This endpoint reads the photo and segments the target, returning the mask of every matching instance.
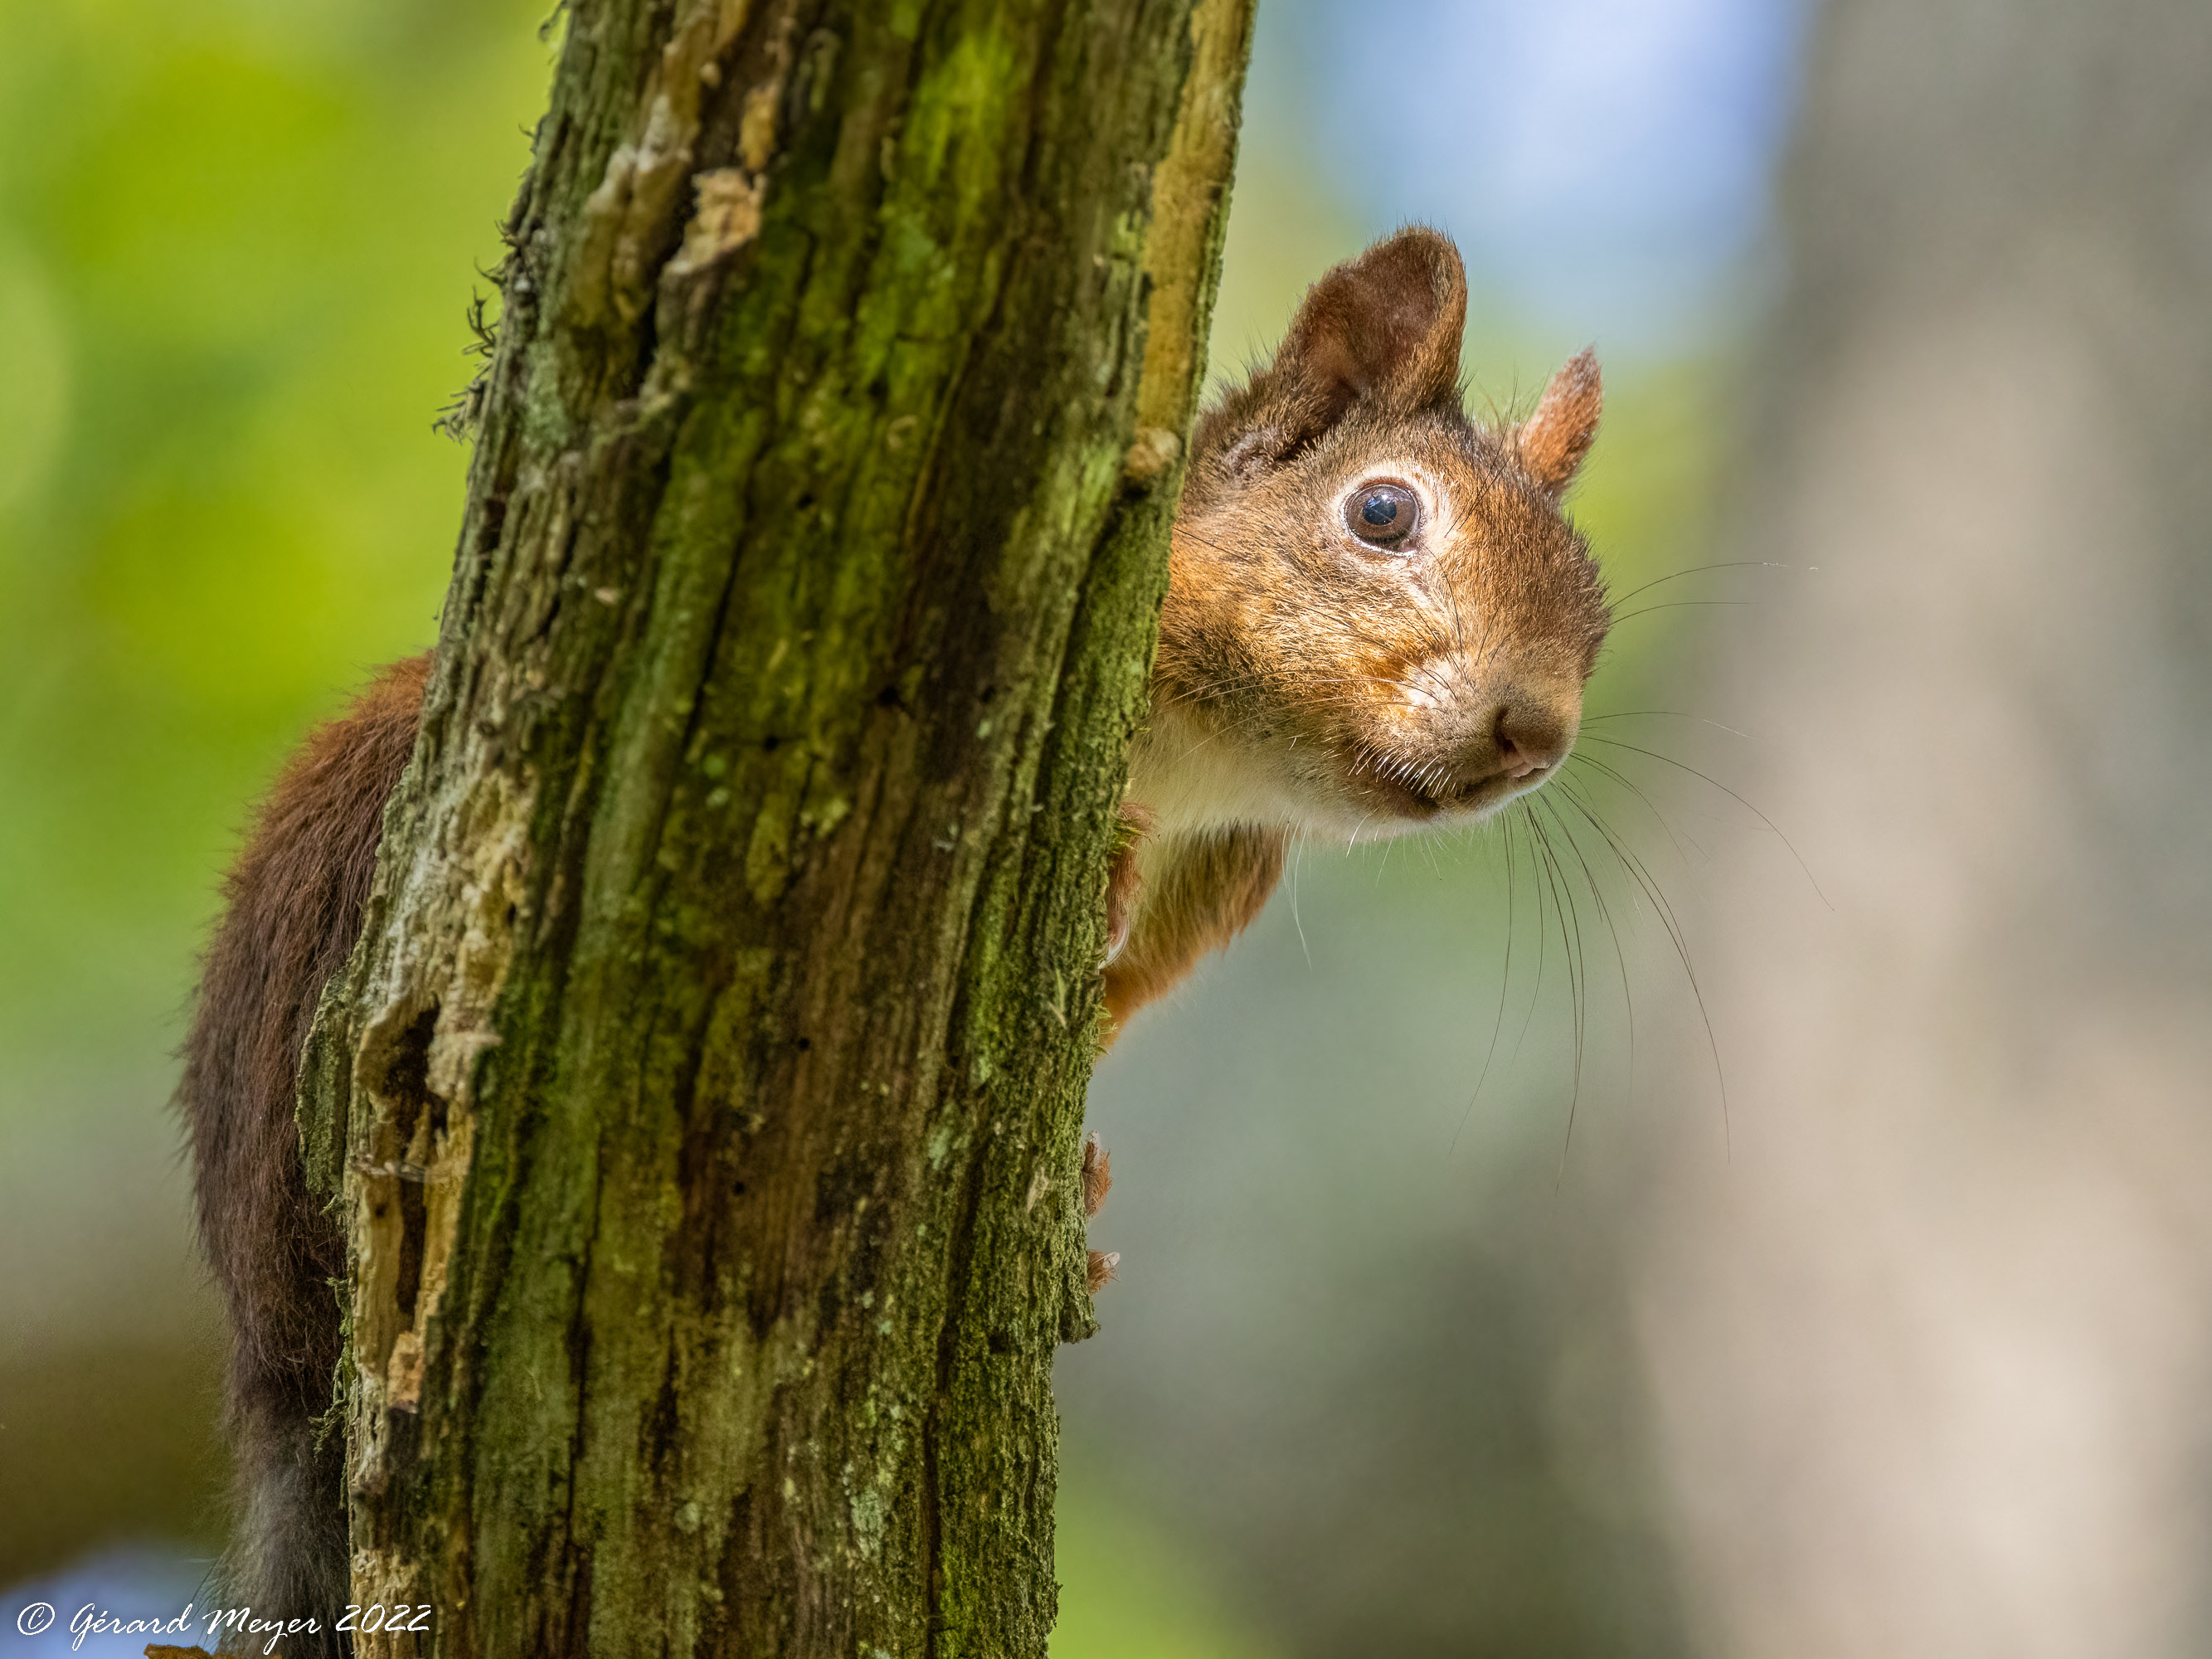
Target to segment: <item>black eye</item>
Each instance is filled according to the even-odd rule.
[[[1400,542],[1414,529],[1419,513],[1419,501],[1412,491],[1401,484],[1381,483],[1365,486],[1349,495],[1345,504],[1345,522],[1352,534],[1367,542],[1389,545]]]

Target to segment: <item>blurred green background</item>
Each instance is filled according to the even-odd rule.
[[[8,1580],[120,1537],[216,1544],[221,1462],[211,1437],[218,1317],[185,1231],[187,1183],[167,1103],[196,950],[245,813],[279,755],[368,667],[431,638],[466,457],[428,423],[464,377],[460,309],[525,157],[549,62],[531,5],[88,3],[7,5],[0,77],[0,1569]]]
[[[125,1546],[125,1581],[191,1575],[221,1545],[217,1310],[188,1240],[186,1177],[167,1101],[198,945],[249,806],[279,757],[374,665],[430,641],[459,514],[466,453],[431,424],[470,374],[465,311],[526,158],[551,59],[541,0],[7,1],[0,57],[0,1586]],[[1607,1193],[1607,1116],[1632,1102],[1621,982],[1667,983],[1663,930],[1602,874],[1631,936],[1624,975],[1588,914],[1587,1028],[1577,1047],[1563,932],[1522,866],[1510,898],[1495,836],[1303,858],[1296,882],[1237,952],[1121,1045],[1093,1103],[1123,1182],[1100,1234],[1126,1256],[1101,1338],[1066,1358],[1061,1656],[1224,1656],[1323,1650],[1407,1572],[1446,1587],[1427,1618],[1445,1645],[1525,1653],[1671,1651],[1664,1564],[1630,1408],[1609,1391],[1607,1283],[1593,1249]],[[1215,368],[1230,372],[1277,336],[1305,283],[1401,216],[1482,222],[1468,358],[1479,398],[1524,408],[1555,363],[1595,337],[1609,364],[1606,428],[1574,506],[1620,592],[1702,561],[1725,428],[1731,307],[1753,295],[1771,113],[1747,134],[1735,226],[1688,276],[1675,249],[1651,310],[1630,256],[1590,239],[1613,198],[1598,193],[1548,266],[1481,189],[1425,196],[1443,139],[1417,133],[1426,174],[1314,116],[1348,6],[1266,0],[1218,328]],[[1598,714],[1670,707],[1685,611],[1626,622],[1590,698]],[[1679,882],[1698,857],[1616,788],[1621,833]],[[1786,103],[1788,29],[1735,73],[1750,102]],[[1789,7],[1658,9],[1713,40]],[[1559,305],[1546,272],[1612,258],[1619,280]],[[1500,148],[1474,107],[1461,112],[1468,168]],[[1656,1040],[1692,1042],[1696,1028],[1660,989]],[[1692,832],[1741,820],[1709,793],[1685,805]],[[1623,9],[1583,3],[1558,27],[1601,32]],[[1498,1039],[1507,933],[1519,952]],[[1498,65],[1468,61],[1465,83],[1495,85]]]

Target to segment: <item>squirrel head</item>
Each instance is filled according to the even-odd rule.
[[[1401,231],[1326,274],[1309,292],[1274,358],[1200,418],[1177,524],[1154,689],[1155,750],[1198,744],[1211,779],[1162,784],[1160,793],[1204,794],[1213,810],[1184,816],[1249,818],[1357,833],[1481,817],[1547,778],[1565,758],[1579,728],[1582,692],[1609,624],[1601,580],[1583,540],[1561,513],[1561,501],[1595,434],[1601,390],[1595,357],[1587,350],[1557,372],[1529,418],[1504,430],[1478,426],[1463,410],[1459,360],[1468,292],[1460,255],[1443,235],[1419,227]]]

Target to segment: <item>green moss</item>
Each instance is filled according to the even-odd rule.
[[[475,1139],[412,1435],[390,1441],[375,1397],[358,1402],[356,1541],[379,1581],[453,1609],[438,1650],[784,1653],[800,1628],[818,1651],[1040,1655],[1052,1620],[1053,1346],[1091,1328],[1073,1164],[1096,1010],[1102,875],[1163,586],[1172,477],[1138,489],[1121,477],[1143,381],[1151,178],[1170,142],[1189,61],[1188,8],[961,1],[875,15],[828,9],[803,36],[757,237],[686,292],[664,286],[650,332],[561,284],[640,282],[582,207],[659,64],[641,6],[595,8],[564,59],[555,107],[568,135],[527,196],[518,272],[545,301],[515,306],[489,383],[464,562],[448,604],[454,702],[433,709],[419,811],[392,837],[362,951],[356,1031],[397,995],[428,1006],[459,951],[499,990],[447,1125]],[[484,865],[467,802],[488,774],[526,820],[526,846]],[[727,61],[781,38],[765,5]],[[494,868],[520,895],[512,911],[479,902]],[[357,1140],[379,1132],[374,1087],[352,1106]],[[675,246],[675,224],[626,228],[636,247]]]

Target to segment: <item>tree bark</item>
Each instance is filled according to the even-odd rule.
[[[1250,0],[604,0],[576,5],[519,205],[459,554],[416,757],[392,804],[361,948],[324,999],[301,1085],[313,1176],[343,1199],[352,1250],[344,1399],[356,1601],[431,1607],[427,1633],[364,1633],[372,1654],[1041,1655],[1054,1617],[1054,1346],[1088,1334],[1077,1133],[1096,1038],[1105,860],[1144,690],[1224,218]]]

